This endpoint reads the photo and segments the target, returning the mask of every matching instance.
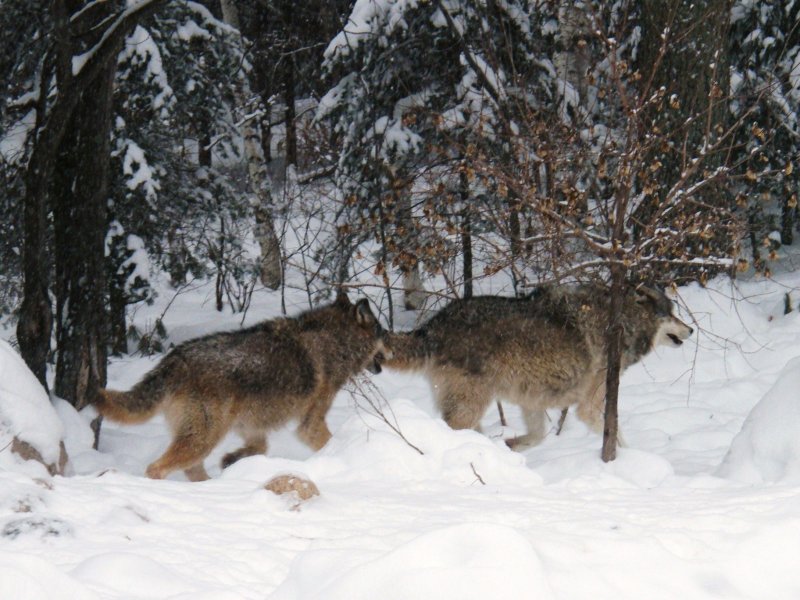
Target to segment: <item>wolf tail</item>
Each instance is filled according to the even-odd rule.
[[[168,395],[168,391],[169,355],[162,363],[147,375],[128,392],[105,389],[98,389],[92,402],[100,414],[114,421],[133,424],[149,420],[159,409],[162,402]]]
[[[391,352],[391,358],[387,358],[382,364],[390,368],[403,371],[411,371],[420,370],[424,367],[427,357],[427,353],[424,334],[423,336],[420,331],[411,331],[413,332],[390,333],[387,335],[386,344]]]

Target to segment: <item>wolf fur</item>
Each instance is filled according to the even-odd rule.
[[[595,431],[602,434],[605,393],[606,355],[604,335],[608,311],[608,293],[600,286],[542,286],[526,298],[483,296],[453,301],[412,332],[389,334],[387,342],[394,355],[383,363],[393,369],[422,372],[428,377],[444,419],[453,429],[476,428],[492,399],[504,399],[521,406],[528,430],[527,434],[509,441],[513,447],[525,447],[537,444],[544,435],[544,409],[577,405],[577,415]],[[640,359],[656,345],[679,346],[694,330],[672,314],[673,304],[661,291],[644,287],[626,294],[623,309],[623,370]]]
[[[174,470],[183,469],[191,480],[208,479],[202,461],[230,429],[238,431],[245,440],[245,446],[223,457],[223,468],[243,457],[267,452],[266,433],[294,418],[300,419],[298,432],[302,440],[317,451],[332,437],[324,419],[337,392],[349,378],[365,368],[379,369],[378,359],[388,355],[384,342],[385,332],[371,311],[366,299],[352,305],[346,295],[341,294],[333,304],[305,312],[295,317],[269,320],[243,330],[214,334],[185,342],[169,352],[156,367],[129,391],[99,390],[95,406],[101,414],[113,420],[128,423],[144,422],[161,410],[174,434],[171,444],[163,455],[147,468],[147,475],[158,480]]]

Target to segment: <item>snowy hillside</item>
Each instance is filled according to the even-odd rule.
[[[520,454],[507,449],[501,439],[521,432],[521,417],[513,406],[505,405],[510,427],[502,428],[494,408],[484,417],[484,434],[450,430],[438,417],[424,378],[385,371],[353,393],[341,392],[327,420],[335,436],[318,454],[311,453],[288,428],[271,435],[269,455],[246,458],[220,473],[219,458],[239,442],[232,434],[206,460],[211,481],[190,484],[177,474],[165,482],[142,477],[147,464],[163,452],[168,440],[162,419],[135,426],[103,425],[99,453],[91,449],[90,411],[80,415],[64,402],[56,402],[71,460],[69,477],[51,477],[36,465],[0,470],[0,598],[17,600],[186,598],[209,600],[258,599],[302,600],[411,599],[462,600],[518,597],[556,600],[800,599],[800,399],[800,311],[783,316],[784,293],[800,302],[800,276],[791,274],[770,282],[715,282],[706,289],[695,286],[680,289],[681,316],[700,331],[679,349],[659,349],[623,375],[619,424],[628,445],[610,465],[599,460],[600,439],[570,414],[560,435],[553,433],[558,414],[552,414],[551,431],[541,445]],[[177,298],[164,320],[172,342],[239,325],[240,317],[215,313],[203,288]],[[262,489],[267,480],[286,472],[310,478],[321,494],[303,503]],[[128,389],[158,359],[135,357],[119,359],[110,366],[110,387]],[[254,301],[246,323],[276,315],[279,302],[266,294]],[[170,299],[163,294],[155,305],[138,310],[137,324],[150,326]],[[382,419],[362,394],[381,407]]]

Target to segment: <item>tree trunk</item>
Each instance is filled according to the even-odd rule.
[[[423,307],[427,298],[422,278],[420,274],[419,262],[415,260],[412,264],[401,264],[404,301],[404,307],[408,310],[417,310]],[[401,184],[393,185],[393,194],[395,203],[398,208],[397,213],[398,226],[404,230],[406,236],[412,237],[415,231],[412,217],[411,195],[407,186]]]
[[[463,298],[471,298],[473,295],[473,263],[472,240],[472,228],[469,192],[469,185],[466,173],[462,172],[460,175],[460,197],[463,208],[462,209],[461,239],[462,243],[463,267]]]
[[[56,182],[70,181],[70,185],[55,190],[55,236],[57,319],[57,343],[56,394],[79,408],[86,405],[95,389],[105,386],[108,337],[105,298],[106,289],[105,248],[109,172],[110,168],[110,137],[113,113],[113,86],[117,63],[110,61],[104,72],[82,93],[79,105],[73,113],[68,132],[64,139]]]
[[[122,289],[116,286],[109,286],[108,313],[109,335],[112,355],[116,356],[120,356],[127,353],[127,331],[126,310],[127,304],[125,295]]]
[[[49,297],[49,256],[47,250],[47,214],[50,207],[50,194],[57,158],[67,126],[72,120],[73,112],[82,94],[115,61],[121,42],[140,20],[154,13],[166,0],[144,1],[120,14],[120,19],[100,19],[100,23],[111,24],[109,29],[96,28],[99,41],[92,55],[77,75],[72,74],[73,39],[69,9],[65,0],[53,0],[49,8],[54,28],[51,36],[54,41],[51,70],[47,70],[39,77],[43,96],[38,100],[36,125],[32,133],[33,147],[25,175],[24,218],[25,236],[23,266],[24,274],[23,296],[17,328],[17,336],[22,356],[34,374],[46,388],[46,365],[52,329],[52,309]],[[57,79],[56,94],[46,99],[54,72]]]
[[[467,299],[473,297],[473,258],[472,245],[471,218],[468,206],[463,212],[463,219],[461,236],[462,240],[463,264],[463,276],[464,280],[463,287],[463,298]]]
[[[252,202],[255,223],[254,234],[261,248],[261,255],[259,267],[260,282],[266,287],[275,290],[280,287],[283,275],[281,245],[276,231],[273,217],[274,205],[270,177],[266,167],[269,149],[269,139],[264,139],[264,135],[269,135],[269,101],[262,88],[265,115],[261,119],[261,132],[258,123],[251,119],[245,121],[242,128],[245,156],[247,163],[250,187],[254,195]],[[235,28],[240,29],[238,9],[232,0],[220,0],[224,21]],[[260,74],[264,72],[265,65],[260,64],[262,53],[257,52],[252,56],[255,63],[250,75],[256,79],[252,82],[256,88],[263,87]],[[250,89],[239,90],[239,101],[243,106],[250,93]]]
[[[23,295],[16,332],[22,358],[46,390],[48,389],[46,378],[46,365],[49,352],[52,327],[52,309],[49,296],[49,262],[47,258],[47,194],[43,182],[47,176],[44,172],[51,171],[55,156],[49,156],[55,152],[49,148],[36,147],[34,151],[27,175],[27,183],[24,201],[24,231],[25,235],[23,263],[24,274]],[[38,164],[45,161],[52,164],[46,166]]]
[[[796,195],[786,193],[782,204],[781,227],[781,243],[785,245],[789,245],[793,244],[794,232],[794,225],[796,213],[796,206],[797,202]]]
[[[604,431],[602,452],[601,456],[604,462],[613,461],[616,457],[618,434],[618,396],[621,365],[623,333],[622,320],[622,310],[625,292],[625,270],[623,266],[616,264],[611,264],[611,287],[609,296],[608,317],[608,323],[606,332],[607,358],[606,385],[606,396],[604,420]]]
[[[295,82],[295,58],[293,54],[285,54],[282,58],[283,86],[285,106],[286,154],[286,166],[292,165],[296,167],[298,163],[297,148],[297,142]],[[288,31],[293,31],[293,23],[296,7],[293,0],[283,0],[284,23]]]

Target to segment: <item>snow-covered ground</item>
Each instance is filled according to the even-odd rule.
[[[485,434],[450,430],[438,417],[424,378],[385,371],[353,393],[342,391],[327,419],[335,437],[319,453],[311,453],[288,427],[271,435],[269,455],[247,458],[220,473],[219,458],[239,441],[231,434],[206,462],[212,480],[193,484],[177,474],[165,482],[143,478],[145,467],[165,449],[168,440],[162,419],[136,426],[103,425],[99,452],[92,450],[87,414],[77,414],[66,402],[55,401],[71,460],[69,475],[52,477],[34,463],[16,464],[4,447],[0,457],[0,599],[143,599],[148,598],[345,600],[533,598],[567,600],[799,599],[800,589],[800,312],[783,315],[784,293],[800,303],[800,274],[784,274],[773,281],[715,282],[706,289],[695,286],[679,289],[683,317],[700,331],[680,349],[660,349],[625,373],[621,387],[620,426],[628,446],[608,465],[599,460],[600,439],[570,414],[560,435],[551,432],[540,446],[521,453],[511,452],[501,440],[521,431],[519,411],[506,404],[509,427],[501,428],[496,410],[490,410],[483,422]],[[215,313],[206,287],[178,296],[164,319],[172,342],[239,325],[240,316]],[[321,495],[301,504],[263,489],[265,481],[286,472],[313,479]],[[109,387],[127,389],[158,360],[133,356],[112,362]],[[264,292],[247,314],[247,323],[277,315],[278,299]],[[141,327],[151,325],[171,298],[163,292],[155,306],[139,308],[135,319]],[[9,390],[25,379],[10,358],[0,371]],[[383,407],[381,419],[360,394],[367,394]],[[289,298],[290,312],[301,309],[301,295]],[[405,441],[385,421],[399,428]]]

